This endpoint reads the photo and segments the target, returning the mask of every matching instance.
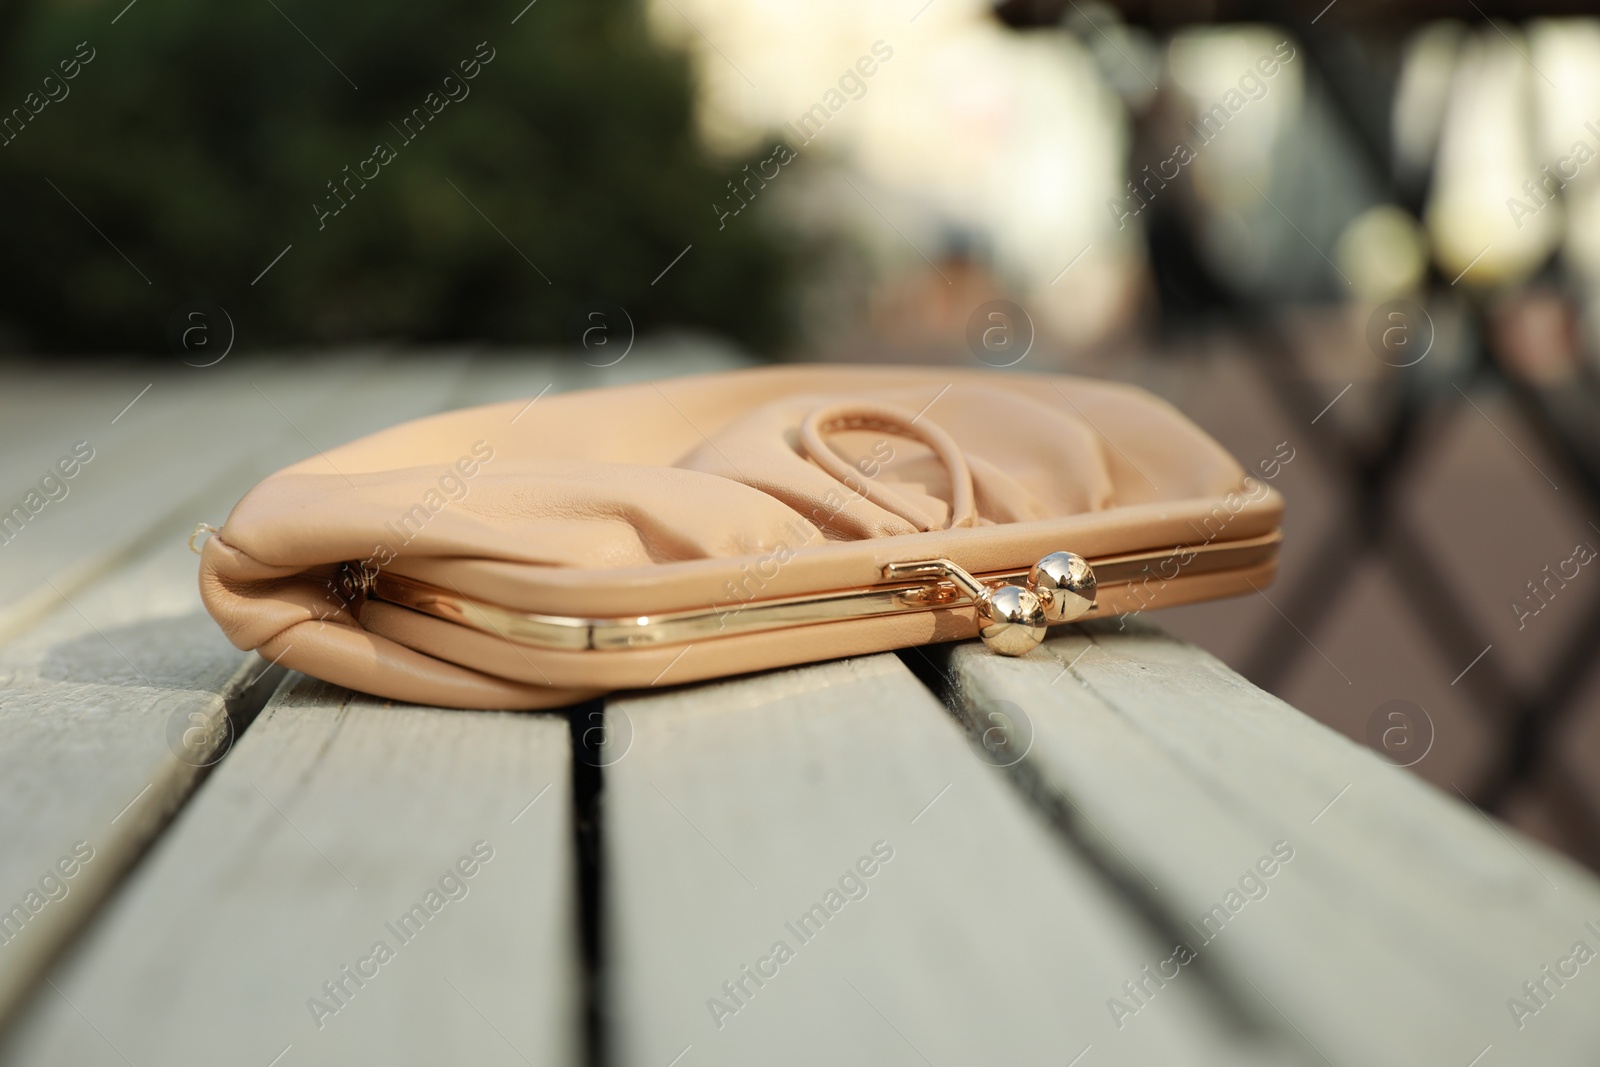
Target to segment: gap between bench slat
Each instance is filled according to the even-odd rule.
[[[1161,955],[1159,942],[1093,871],[1057,843],[996,770],[977,756],[947,712],[895,657],[883,654],[655,694],[618,696],[607,704],[608,763],[602,768],[609,1019],[621,1064],[667,1064],[682,1053],[684,1063],[916,1062],[918,1053],[936,1063],[1068,1063],[1092,1045],[1083,1063],[1283,1063],[1286,1050],[1271,1034],[1231,1028],[1194,981],[1169,993],[1166,1013],[1134,1032],[1119,1036],[1103,1006],[1105,996]]]
[[[368,388],[356,403],[325,391],[329,381],[258,366],[253,378],[276,388],[275,402],[296,414],[293,427],[247,383],[218,384],[199,406],[235,423],[235,432],[204,443],[211,467],[169,467],[160,462],[161,448],[185,450],[187,439],[171,425],[141,424],[137,454],[123,466],[127,481],[115,497],[100,497],[85,483],[59,504],[78,507],[53,517],[92,525],[89,540],[50,542],[51,529],[31,527],[0,551],[9,578],[47,578],[27,615],[24,633],[0,648],[0,831],[8,845],[0,855],[0,907],[16,916],[0,949],[0,1018],[6,1018],[202,778],[209,745],[224,747],[257,711],[283,672],[231,646],[199,605],[195,559],[184,542],[197,517],[220,521],[247,485],[305,453],[305,437],[328,444],[410,412],[430,411],[463,368],[458,360]],[[378,363],[350,359],[331,378],[334,385],[374,373]],[[198,491],[171,472],[222,471]],[[64,878],[74,847],[94,855]],[[193,752],[182,743],[186,733],[200,744]]]
[[[578,978],[574,929],[570,756],[567,721],[560,715],[454,711],[394,705],[293,675],[201,788],[131,880],[39,992],[0,1056],[12,1064],[77,1064],[238,1062],[266,1064],[291,1045],[295,1064],[567,1063],[575,1058]]]
[[[1114,622],[1056,636],[1024,660],[1001,660],[970,644],[945,650],[958,705],[976,729],[1003,719],[1021,723],[1018,744],[1027,750],[1012,777],[1023,790],[1058,792],[1111,849],[1107,856],[1153,886],[1151,899],[1194,933],[1194,943],[1244,995],[1269,1005],[1332,1062],[1401,1065],[1432,1061],[1445,1053],[1466,1063],[1492,1043],[1518,1062],[1581,1063],[1600,1042],[1600,1019],[1575,995],[1515,1027],[1507,1001],[1581,939],[1600,949],[1585,921],[1600,923],[1600,888],[1589,873],[1482,816],[1260,691],[1209,656],[1142,624],[1120,634]],[[1143,999],[1122,998],[1128,1032],[1164,1014],[1167,991]],[[1267,877],[1251,869],[1281,841],[1294,855]]]

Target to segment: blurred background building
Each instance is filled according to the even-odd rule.
[[[596,301],[624,309],[642,334],[731,343],[753,358],[978,363],[1123,378],[1167,396],[1289,499],[1283,574],[1264,595],[1164,612],[1159,620],[1323,722],[1600,868],[1600,612],[1600,362],[1600,21],[1550,4],[1123,2],[1092,0],[569,0],[419,6],[171,3],[128,6],[30,0],[0,13],[5,65],[0,181],[7,240],[0,261],[0,344],[24,361],[172,359],[172,313],[196,299],[228,308],[240,349],[480,342],[517,353],[570,343],[573,312]]]

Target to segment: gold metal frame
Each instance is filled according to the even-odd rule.
[[[929,611],[974,599],[966,582],[938,576],[949,561],[921,560],[886,565],[884,582],[871,587],[623,618],[590,618],[538,614],[480,602],[414,579],[383,573],[366,582],[354,582],[369,598],[395,604],[531,647],[561,650],[614,650],[656,645],[678,645],[705,639],[849,619]],[[1278,531],[1257,537],[1090,559],[1098,588],[1129,584],[1144,578],[1173,580],[1176,576],[1247,569],[1273,559],[1282,534]],[[1026,569],[971,575],[984,585],[1025,581],[1030,573]],[[1085,617],[1099,614],[1100,604],[1093,605]]]

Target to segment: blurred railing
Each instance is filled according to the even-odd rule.
[[[1472,158],[1470,129],[1497,117],[1472,94],[1513,86],[1512,133],[1537,152],[1574,109],[1530,54],[1529,37],[1563,33],[1593,47],[1600,30],[1529,21],[1590,11],[1577,3],[1382,3],[1345,0],[1307,4],[1005,0],[995,10],[1013,28],[1068,26],[1098,56],[1111,83],[1133,83],[1130,194],[1148,200],[1139,213],[1164,334],[1220,326],[1245,343],[1284,417],[1305,430],[1342,484],[1343,516],[1320,532],[1313,568],[1287,577],[1274,602],[1295,625],[1268,632],[1244,664],[1244,674],[1269,690],[1281,687],[1336,612],[1359,565],[1376,562],[1407,604],[1442,661],[1471,669],[1467,697],[1497,742],[1488,772],[1462,790],[1480,808],[1501,814],[1518,790],[1537,782],[1563,835],[1582,860],[1600,868],[1600,794],[1559,753],[1559,727],[1579,710],[1600,658],[1600,598],[1593,597],[1530,682],[1487,651],[1495,643],[1463,593],[1473,583],[1513,580],[1490,558],[1473,572],[1447,566],[1408,522],[1401,504],[1415,488],[1426,429],[1497,394],[1538,442],[1541,463],[1524,453],[1530,478],[1541,478],[1587,520],[1600,514],[1600,389],[1593,340],[1600,288],[1585,268],[1580,225],[1540,245],[1527,241],[1526,216],[1554,207],[1582,213],[1598,190],[1592,156],[1576,148],[1520,180],[1515,159],[1497,161],[1506,181],[1507,220],[1472,216],[1451,184],[1501,176]],[[1206,136],[1169,86],[1171,61],[1139,70],[1151,91],[1126,75],[1155,42],[1227,21],[1274,27],[1302,58],[1307,114],[1337,145],[1298,195],[1250,184],[1268,206],[1259,216],[1293,231],[1282,255],[1298,284],[1254,282],[1217,254],[1211,232],[1218,208],[1202,191],[1150,183],[1150,160],[1168,160],[1175,127]],[[1390,366],[1376,377],[1377,431],[1353,438],[1325,414],[1330,396],[1283,322],[1295,304],[1343,301],[1371,309],[1368,334],[1374,357]],[[1350,277],[1324,250],[1324,233],[1353,233],[1362,215],[1401,239],[1378,242],[1380,268],[1416,256],[1413,278],[1392,269],[1388,286]],[[1546,570],[1525,583],[1530,614],[1565,587],[1563,576]],[[1337,213],[1342,189],[1357,189],[1371,206]],[[1418,128],[1416,112],[1431,85],[1435,115]],[[1571,134],[1600,155],[1600,132],[1577,128]],[[1341,238],[1340,260],[1361,262]]]

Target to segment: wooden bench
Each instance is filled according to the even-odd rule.
[[[312,451],[428,411],[621,378],[723,365],[716,356],[644,349],[605,373],[556,358],[500,362],[461,351],[408,362],[362,352],[304,362],[239,357],[179,376],[139,369],[40,374],[9,390],[0,490],[17,498],[80,439],[95,456],[0,554],[0,1017],[0,1063],[21,1065],[590,1064],[690,1067],[705,1064],[1144,1064],[1591,1065],[1600,1042],[1600,886],[1591,873],[1377,758],[1144,621],[1065,628],[1030,656],[1008,661],[964,643],[615,697],[560,713],[474,713],[391,704],[297,676],[230,648],[200,608],[186,535],[197,520],[217,522],[257,478]]]

